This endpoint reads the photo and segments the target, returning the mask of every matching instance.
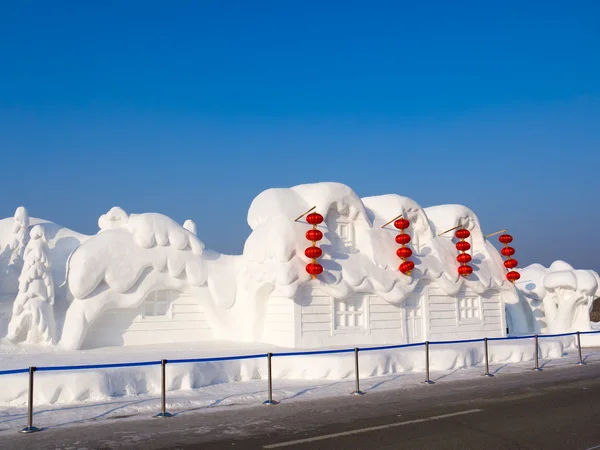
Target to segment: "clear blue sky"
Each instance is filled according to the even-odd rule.
[[[264,189],[320,181],[340,181],[353,187],[360,197],[393,192],[412,197],[423,206],[450,203],[464,203],[477,213],[486,232],[506,227],[515,235],[516,256],[523,264],[564,259],[578,267],[600,269],[600,25],[600,1],[577,1],[451,2],[218,1],[174,2],[13,1],[0,5],[0,217],[11,216],[18,205],[25,205],[33,216],[42,217],[85,233],[97,232],[97,218],[115,204],[130,212],[162,212],[181,222],[190,217],[197,222],[200,237],[210,247],[228,253],[240,252],[249,231],[245,218],[250,201]]]

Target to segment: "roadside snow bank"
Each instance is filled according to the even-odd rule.
[[[160,365],[150,366],[68,371],[37,372],[35,376],[34,405],[46,405],[105,401],[110,399],[142,395],[158,395],[160,391]],[[128,347],[111,356],[109,351],[99,352],[80,352],[76,355],[56,353],[0,354],[3,369],[21,368],[25,365],[54,366],[61,364],[99,364],[108,362],[155,361],[163,357],[174,359],[206,357],[232,355],[263,353],[264,349],[227,350],[191,348],[176,350],[155,346],[137,348]],[[167,391],[189,391],[220,384],[266,379],[267,370],[266,358],[194,363],[167,364]],[[275,380],[345,380],[354,378],[354,357],[352,353],[345,354],[273,357],[273,376]],[[425,368],[425,346],[388,350],[362,350],[359,354],[361,379],[408,372],[423,372]],[[445,371],[463,369],[485,362],[483,342],[463,344],[439,344],[430,346],[431,371]],[[514,363],[533,360],[535,349],[533,339],[509,341],[493,341],[489,343],[490,363]],[[3,388],[0,392],[0,406],[24,406],[27,400],[27,374],[0,376]],[[540,359],[562,358],[565,349],[573,347],[573,337],[556,339],[540,339]]]

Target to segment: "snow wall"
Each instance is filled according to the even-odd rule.
[[[401,305],[422,283],[433,283],[451,297],[465,289],[482,295],[491,291],[499,293],[506,310],[506,322],[511,334],[556,333],[591,330],[589,315],[594,298],[600,295],[600,279],[594,271],[575,269],[560,260],[547,268],[537,264],[519,270],[522,278],[514,285],[506,280],[502,256],[484,236],[475,213],[462,205],[446,205],[422,208],[411,199],[395,194],[361,198],[349,187],[338,183],[316,183],[287,188],[269,189],[256,196],[250,207],[247,220],[252,230],[240,255],[224,255],[206,248],[196,234],[196,224],[188,219],[183,226],[158,213],[129,214],[117,206],[99,218],[97,235],[87,236],[41,219],[30,218],[25,207],[18,208],[13,218],[0,220],[0,334],[15,342],[80,349],[91,336],[104,336],[133,310],[137,315],[147,299],[156,293],[178,293],[175,301],[157,297],[149,317],[170,301],[176,302],[177,312],[171,311],[171,323],[162,330],[177,339],[222,339],[251,342],[260,341],[265,302],[273,293],[293,300],[301,289],[311,287],[338,299],[357,293],[372,293],[392,305]],[[311,207],[324,216],[321,264],[325,271],[314,281],[306,271],[305,248],[310,245],[304,234],[311,227],[303,220],[293,220]],[[399,273],[395,229],[381,226],[400,214],[410,221],[411,247],[416,267],[410,277]],[[454,233],[439,234],[458,225],[469,230],[473,272],[467,279],[458,275]],[[191,302],[201,306],[201,312],[191,312]],[[108,345],[124,345],[128,343],[106,341]],[[101,322],[110,313],[110,321]]]

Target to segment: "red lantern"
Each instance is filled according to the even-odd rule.
[[[409,243],[411,240],[411,238],[409,234],[398,234],[395,239],[397,243],[401,245],[405,245]]]
[[[314,246],[316,247],[308,247],[305,251],[305,256],[311,259],[315,259],[321,257],[323,252],[322,252],[321,248]]]
[[[469,230],[465,229],[460,229],[455,232],[455,237],[462,240],[462,239],[466,239],[471,236]]]
[[[400,247],[397,251],[397,255],[398,257],[403,259],[404,260],[411,257],[412,255],[412,251],[410,248],[406,247]]]
[[[311,276],[315,277],[323,272],[323,268],[320,264],[316,263],[310,263],[306,266],[306,270]]]
[[[518,260],[511,258],[515,253],[515,249],[507,245],[513,241],[513,237],[507,233],[506,233],[499,236],[499,240],[504,246],[501,250],[501,254],[508,258],[504,261],[504,265],[507,270],[509,270],[506,275],[507,280],[513,283],[520,279],[520,274],[512,269],[516,268],[518,265]]]
[[[462,253],[458,255],[456,259],[459,263],[464,264],[465,264],[469,263],[472,259],[471,255],[470,255],[467,253]]]
[[[397,219],[394,223],[395,228],[402,230],[409,228],[410,224],[410,223],[407,219],[401,218],[399,219]]]
[[[473,273],[473,268],[470,266],[465,264],[458,267],[458,272],[461,276],[465,277]]]
[[[406,246],[411,240],[411,236],[405,233],[405,229],[410,228],[410,222],[404,218],[400,218],[394,221],[394,226],[400,230],[400,234],[396,235],[395,241],[402,246],[397,250],[397,256],[403,260],[403,263],[400,265],[399,270],[402,273],[409,276],[414,268],[414,262],[406,260],[412,256],[412,250]]]
[[[516,281],[520,279],[520,273],[515,271],[511,271],[507,273],[506,276],[508,280],[514,283]]]
[[[511,256],[515,254],[515,249],[509,246],[507,246],[501,249],[502,256],[503,255],[507,257]]]
[[[455,237],[461,240],[456,243],[456,249],[461,253],[456,257],[457,261],[461,264],[458,268],[458,272],[460,276],[466,277],[472,273],[473,271],[472,267],[467,264],[472,260],[472,256],[465,252],[472,248],[469,242],[465,241],[470,235],[470,231],[466,229],[462,228],[455,231]]]
[[[462,252],[468,251],[471,247],[470,243],[465,241],[460,241],[456,243],[456,249]]]
[[[306,267],[306,271],[310,274],[313,280],[320,274],[323,272],[323,267],[317,263],[316,259],[322,256],[323,253],[321,248],[316,245],[317,241],[320,241],[323,237],[323,233],[317,229],[317,225],[323,222],[323,216],[317,213],[311,213],[306,216],[306,221],[314,227],[306,232],[306,238],[312,242],[312,246],[307,248],[304,255],[312,260]]]
[[[323,236],[323,234],[320,230],[314,229],[310,229],[312,230],[307,231],[306,236],[307,239],[311,241],[318,241],[322,240]]]
[[[323,216],[317,213],[310,213],[306,218],[307,222],[312,225],[317,225],[322,223],[324,219]]]
[[[399,271],[404,274],[408,276],[412,275],[411,274],[412,269],[413,270],[415,266],[414,262],[410,261],[404,261],[399,267]]]

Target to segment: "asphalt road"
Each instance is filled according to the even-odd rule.
[[[184,449],[342,449],[600,449],[600,363],[581,367],[550,368],[542,372],[527,371],[487,378],[477,376],[470,380],[450,382],[440,381],[434,385],[394,391],[373,392],[361,397],[347,396],[317,401],[298,401],[272,406],[216,408],[208,412],[184,415],[168,419],[122,418],[66,428],[50,429],[32,435],[4,434],[0,437],[0,449],[86,449],[109,448]]]

